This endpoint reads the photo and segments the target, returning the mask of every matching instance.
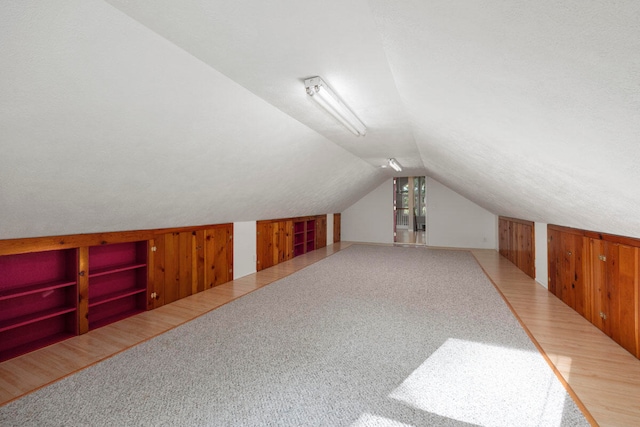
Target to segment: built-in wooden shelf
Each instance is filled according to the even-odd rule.
[[[148,241],[120,243],[89,248],[88,275],[88,323],[89,330],[97,328],[145,310],[147,306],[146,298],[147,286],[147,263]]]
[[[60,281],[62,282],[57,282],[41,284],[36,284],[28,286],[18,287],[12,289],[8,289],[0,292],[0,301],[5,300],[16,298],[33,294],[42,293],[52,291],[60,288],[76,286],[76,282],[64,281]]]
[[[134,264],[130,264],[119,266],[110,267],[97,269],[91,269],[89,276],[91,278],[98,277],[111,274],[132,270],[143,268],[146,268],[146,263],[138,263]]]
[[[0,256],[0,360],[4,360],[36,349],[46,345],[76,334],[78,330],[77,315],[78,302],[77,293],[77,249],[65,249]]]
[[[227,282],[233,278],[233,223],[174,228],[0,240],[0,362],[100,327]]]
[[[54,308],[24,315],[0,322],[0,332],[4,332],[44,320],[69,313],[73,312],[77,309],[74,307],[65,307],[63,308]]]
[[[135,288],[128,291],[119,291],[93,298],[89,304],[89,308],[90,308],[131,296],[141,294],[146,292],[146,289]]]

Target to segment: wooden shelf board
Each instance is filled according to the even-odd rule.
[[[96,269],[94,271],[88,270],[90,271],[89,276],[91,278],[96,277],[132,270],[146,267],[146,263],[137,263],[135,264],[131,264],[115,266],[108,267],[104,268]]]
[[[91,298],[89,301],[89,308],[101,305],[109,302],[128,297],[134,295],[147,292],[147,288],[135,288],[127,290],[111,293],[99,297]]]
[[[21,316],[0,322],[0,332],[3,332],[43,320],[62,315],[76,311],[76,307],[59,307],[42,311]]]
[[[60,288],[73,286],[77,285],[75,281],[61,281],[55,282],[48,283],[23,286],[12,289],[0,291],[0,301],[14,298],[36,293],[44,292]]]

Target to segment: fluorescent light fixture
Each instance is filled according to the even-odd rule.
[[[313,77],[304,81],[307,94],[323,108],[333,116],[356,136],[364,136],[366,133],[366,127],[359,119],[345,104],[341,102],[339,98],[327,84],[319,77]]]
[[[395,158],[389,158],[388,161],[389,166],[398,172],[402,171],[402,168]]]

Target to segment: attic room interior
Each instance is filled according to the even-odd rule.
[[[640,3],[633,1],[390,1],[260,2],[107,0],[29,2],[10,0],[0,10],[0,425],[343,425],[348,426],[495,425],[637,425],[640,421],[640,214]],[[394,210],[395,181],[424,177],[423,205],[406,206],[406,226]],[[424,232],[423,244],[407,245],[397,239],[397,226]]]

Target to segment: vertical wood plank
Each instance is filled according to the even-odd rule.
[[[180,257],[180,233],[170,233],[165,236],[165,275],[164,298],[164,304],[168,304],[179,299],[179,285],[180,277],[179,273]]]
[[[563,232],[560,237],[561,241],[560,264],[561,265],[558,285],[556,289],[557,291],[556,295],[566,304],[572,307],[569,294],[569,287],[568,283],[570,282],[571,274],[571,270],[573,269],[572,260],[570,253],[570,243],[571,235]]]
[[[286,229],[287,221],[283,220],[277,222],[278,230],[278,264],[287,260],[287,233]]]
[[[556,291],[559,271],[558,273],[559,268],[558,263],[558,251],[557,247],[559,240],[559,232],[555,230],[548,229],[548,291],[555,295],[556,295]]]
[[[535,244],[535,223],[532,223],[528,228],[527,234],[528,238],[528,261],[529,265],[528,270],[528,275],[533,278],[536,279],[535,256],[536,251]]]
[[[635,313],[636,309],[635,298],[635,277],[637,257],[637,248],[621,245],[618,248],[618,279],[615,285],[615,293],[612,292],[612,320],[611,324],[612,330],[612,338],[622,346],[634,355],[637,353],[636,342],[636,328]]]
[[[604,330],[604,321],[601,316],[604,310],[604,301],[606,292],[605,287],[605,276],[606,264],[598,258],[605,255],[605,250],[603,241],[596,239],[590,239],[591,245],[591,261],[592,311],[591,323],[598,327],[599,329]]]
[[[192,292],[195,293],[203,291],[205,287],[205,230],[199,230],[194,232],[195,246],[195,253],[193,259],[194,267],[192,268],[193,272],[193,282]]]
[[[499,217],[498,224],[498,233],[499,237],[498,242],[498,251],[501,256],[505,256],[506,251],[505,250],[506,240],[504,231],[505,219]]]
[[[89,310],[88,303],[89,265],[89,247],[80,247],[78,250],[78,330],[79,334],[83,334],[89,332],[88,311]]]
[[[634,280],[634,290],[635,312],[635,331],[636,353],[636,357],[640,359],[640,249],[636,248],[636,254]]]
[[[193,235],[189,232],[183,232],[179,234],[179,262],[178,266],[179,274],[179,278],[178,287],[179,285],[178,299],[181,299],[191,295],[192,285],[192,272],[193,266],[192,261],[194,249],[193,243]]]
[[[197,270],[198,266],[197,245],[196,231],[192,231],[191,234],[191,264],[190,269],[191,275],[190,279],[191,279],[189,286],[190,290],[190,295],[196,294],[199,291],[197,290],[198,284],[198,274]]]
[[[285,260],[289,260],[293,258],[294,254],[293,243],[294,236],[293,229],[293,221],[288,219],[285,223]]]
[[[583,313],[580,313],[587,319],[592,319],[593,301],[592,287],[591,280],[591,264],[592,260],[590,243],[590,239],[585,236],[581,236],[582,242],[582,252],[581,256],[582,264],[582,268],[581,272],[582,276],[582,298],[581,302],[583,306]]]
[[[533,279],[535,279],[535,231],[533,222],[507,218],[499,217],[498,222],[498,251],[500,255],[506,258]]]
[[[208,236],[208,251],[210,251],[208,262],[209,268],[208,274],[210,286],[214,287],[232,280],[232,268],[230,263],[229,254],[230,249],[232,250],[232,244],[231,227],[219,227],[207,231]]]
[[[285,242],[280,240],[280,228],[282,221],[278,221],[270,224],[271,247],[272,247],[271,255],[272,265],[277,265],[280,261],[280,257],[283,253],[284,247],[280,245]]]
[[[233,223],[227,224],[227,234],[226,253],[227,263],[228,277],[228,281],[234,280],[234,255],[233,257],[234,251],[234,227]]]
[[[208,231],[211,233],[211,246],[213,253],[211,268],[209,272],[211,275],[211,285],[214,287],[220,284],[225,273],[225,268],[223,261],[224,244],[224,238],[222,237],[219,229],[213,229]]]
[[[215,270],[214,259],[215,253],[214,236],[212,230],[205,230],[204,233],[205,255],[205,290],[210,289],[214,286],[215,276]]]
[[[271,242],[270,223],[266,221],[257,221],[257,262],[256,268],[258,272],[271,266],[272,255],[271,250],[272,240]]]
[[[153,256],[154,260],[154,272],[153,287],[152,292],[156,292],[156,296],[153,302],[153,308],[157,308],[165,304],[165,284],[166,280],[165,277],[166,261],[165,257],[166,249],[166,242],[170,237],[170,233],[162,236],[157,237],[154,241],[156,249]]]
[[[603,318],[602,327],[603,332],[610,336],[612,335],[612,312],[617,309],[615,300],[612,300],[612,296],[614,296],[617,291],[618,272],[618,245],[605,241],[603,241],[606,262],[604,262],[604,282],[602,288],[602,311],[606,317]]]
[[[523,231],[524,225],[519,223],[514,224],[515,234],[515,243],[514,247],[515,251],[514,258],[516,265],[522,267],[524,263],[524,253],[523,248],[524,244],[523,239]]]
[[[150,310],[154,308],[154,304],[155,298],[152,297],[153,292],[155,287],[154,283],[155,279],[155,250],[154,252],[155,244],[155,239],[149,239],[147,247],[147,300],[146,309]]]
[[[326,215],[316,217],[316,249],[322,248],[326,246],[327,230],[327,224]]]
[[[572,290],[573,306],[574,310],[576,311],[584,317],[587,312],[586,303],[587,300],[586,295],[587,294],[585,278],[583,274],[584,270],[584,263],[587,259],[583,258],[584,252],[583,241],[583,237],[578,235],[572,235],[572,244],[574,256],[574,267],[571,273],[573,275],[571,283]]]

